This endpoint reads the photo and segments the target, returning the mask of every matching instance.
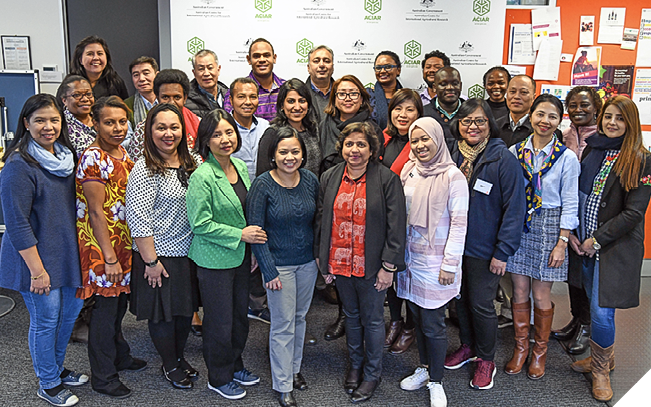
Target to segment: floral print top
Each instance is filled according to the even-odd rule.
[[[132,241],[125,217],[125,202],[126,188],[128,176],[134,165],[123,147],[119,147],[124,156],[121,160],[109,155],[103,150],[98,147],[90,147],[83,152],[78,164],[76,174],[76,221],[79,244],[83,287],[78,289],[77,296],[83,300],[96,294],[106,297],[113,297],[130,292],[130,282],[132,262]],[[120,283],[114,284],[107,280],[104,271],[104,257],[92,229],[89,219],[88,205],[81,186],[86,182],[100,182],[105,185],[105,201],[103,207],[108,227],[111,242],[124,273],[124,278]]]

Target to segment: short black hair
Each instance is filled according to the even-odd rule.
[[[133,60],[129,65],[129,73],[132,74],[132,70],[136,65],[145,64],[150,64],[156,73],[159,69],[159,68],[158,64],[154,58],[152,57],[146,56],[142,56]]]
[[[496,66],[491,68],[485,73],[483,77],[483,83],[485,88],[487,81],[488,77],[491,73],[499,71],[505,74],[507,78],[507,85],[508,87],[508,83],[511,79],[511,75],[509,71],[505,68],[502,66]]]
[[[256,90],[256,92],[259,92],[259,86],[256,81],[255,81],[251,78],[247,76],[248,77],[243,77],[237,78],[232,82],[229,88],[229,93],[232,98],[235,90],[235,86],[238,84],[251,84],[255,86]]]
[[[250,57],[252,47],[257,43],[263,42],[267,44],[271,47],[272,51],[272,54],[276,54],[275,53],[273,46],[267,39],[261,37],[259,38],[258,38],[253,41],[252,42],[249,47],[248,54]]]
[[[374,66],[379,57],[385,55],[383,56],[388,56],[392,58],[395,62],[397,66],[398,69],[401,69],[401,64],[399,56],[394,52],[389,50],[384,50],[384,51],[379,52],[374,61]]]
[[[279,144],[281,140],[291,138],[297,138],[301,147],[302,155],[302,160],[301,164],[299,168],[303,168],[307,162],[307,149],[305,144],[303,140],[298,133],[293,127],[289,126],[283,126],[279,127],[276,133],[276,137],[270,146],[267,152],[267,156],[272,169],[276,169],[277,165],[275,161],[275,154]]]
[[[563,105],[559,98],[549,93],[545,93],[538,96],[534,101],[532,105],[530,111],[530,115],[534,112],[537,106],[542,103],[547,102],[552,103],[556,108],[558,110],[560,119],[562,120],[564,109]]]
[[[354,133],[361,133],[365,136],[370,148],[371,155],[370,160],[374,160],[378,157],[380,149],[380,143],[376,132],[372,124],[366,121],[349,123],[340,133],[336,145],[336,149],[340,156],[342,154],[343,144],[347,137]]]
[[[195,150],[204,160],[208,159],[210,152],[210,140],[220,121],[225,119],[233,128],[237,137],[237,145],[233,152],[234,154],[240,150],[242,143],[242,139],[236,122],[232,115],[225,110],[218,108],[211,111],[201,119],[197,132],[197,137],[195,146]]]
[[[532,85],[533,87],[533,91],[535,94],[536,90],[536,82],[531,76],[524,74],[521,74],[513,76],[509,82],[510,85],[510,81],[515,79],[519,77],[523,77],[528,79]]]
[[[443,62],[444,66],[451,66],[451,62],[449,58],[446,54],[441,51],[437,50],[425,54],[424,59],[423,59],[421,64],[421,68],[424,69],[427,59],[434,58],[432,57],[440,58]]]
[[[59,86],[56,93],[56,98],[58,107],[63,111],[65,106],[63,102],[63,98],[67,95],[69,91],[74,90],[72,85],[76,82],[86,82],[92,91],[92,88],[88,79],[80,75],[72,74],[68,74],[63,80]]]
[[[188,96],[190,89],[190,82],[187,76],[183,71],[176,69],[165,69],[160,71],[154,80],[153,87],[154,93],[158,99],[159,95],[160,87],[165,84],[180,84],[183,89],[184,96]]]
[[[450,130],[455,139],[462,140],[462,138],[459,129],[459,124],[461,120],[467,117],[471,114],[478,108],[482,108],[488,120],[490,132],[489,137],[499,137],[500,129],[495,119],[489,104],[488,104],[486,100],[478,98],[467,99],[464,103],[462,103],[457,113],[450,123]]]
[[[569,91],[565,99],[565,105],[566,109],[569,104],[571,98],[580,93],[584,92],[588,93],[591,100],[594,106],[597,116],[600,112],[603,104],[603,102],[600,96],[597,92],[595,88],[588,86],[576,86]]]

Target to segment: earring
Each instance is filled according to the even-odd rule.
[[[306,160],[304,159],[306,158],[302,158],[302,161]]]
[[[271,162],[275,162],[275,159],[273,158],[272,157]]]

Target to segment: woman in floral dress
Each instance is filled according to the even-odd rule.
[[[146,362],[131,357],[129,346],[122,336],[121,323],[127,309],[127,295],[130,291],[131,253],[132,242],[125,218],[125,199],[127,178],[134,165],[120,144],[126,135],[128,126],[128,108],[119,97],[111,96],[97,101],[92,110],[94,127],[97,131],[97,138],[81,156],[76,173],[76,186],[77,226],[82,274],[83,287],[78,290],[78,298],[95,298],[90,321],[88,351],[92,374],[91,384],[95,391],[117,398],[127,398],[132,392],[119,380],[118,370],[143,370],[146,366]]]

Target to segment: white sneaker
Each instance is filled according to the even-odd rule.
[[[401,381],[400,384],[401,389],[411,391],[419,389],[425,386],[429,381],[429,376],[428,369],[423,367],[417,367],[414,373]]]
[[[430,382],[427,384],[430,394],[430,407],[447,407],[447,398],[441,383]]]

